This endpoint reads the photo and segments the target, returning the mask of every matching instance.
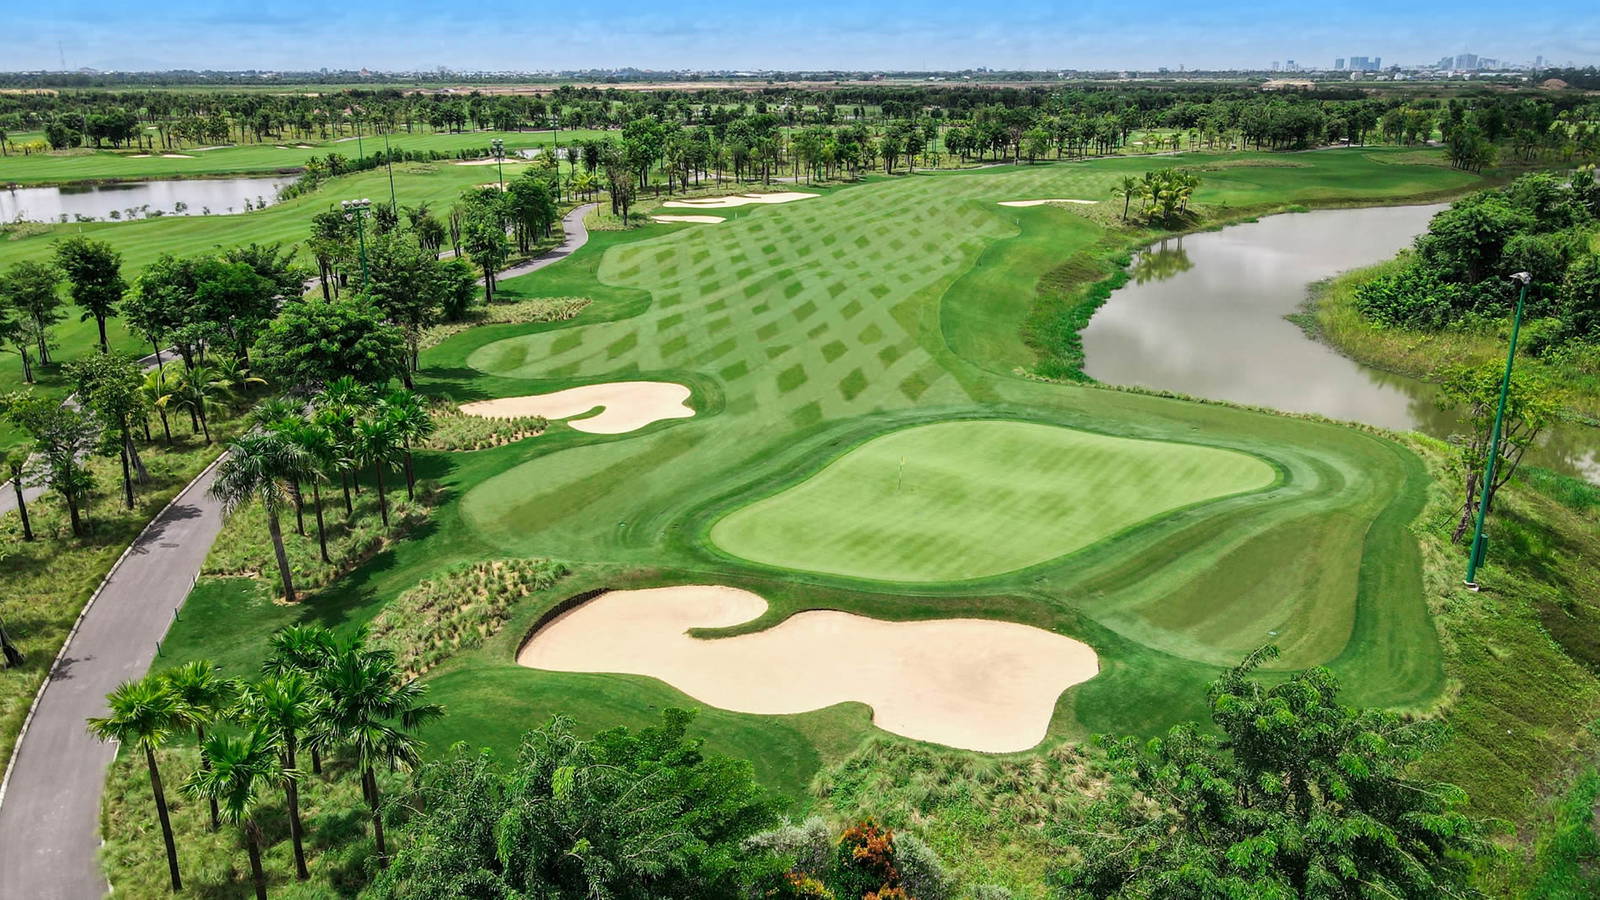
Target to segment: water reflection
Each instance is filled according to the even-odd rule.
[[[107,184],[0,188],[0,221],[72,222],[89,219],[118,220],[145,218],[155,215],[219,215],[240,213],[270,205],[276,200],[278,190],[295,179],[285,176],[207,179],[175,179]]]
[[[1083,332],[1087,373],[1099,381],[1178,391],[1192,395],[1297,412],[1306,412],[1446,438],[1458,430],[1456,415],[1438,410],[1432,385],[1362,366],[1311,338],[1286,317],[1299,311],[1309,285],[1338,273],[1389,258],[1423,230],[1440,205],[1319,211],[1270,217],[1262,221],[1163,242],[1138,255],[1131,268],[1132,282],[1113,294]],[[1600,480],[1600,429],[1563,423],[1552,429],[1526,459],[1531,463]]]

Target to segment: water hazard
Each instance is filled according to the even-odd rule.
[[[1306,335],[1288,316],[1299,311],[1312,284],[1346,270],[1383,261],[1410,243],[1442,205],[1332,210],[1282,215],[1217,231],[1166,240],[1139,254],[1132,266],[1133,279],[1109,298],[1083,332],[1087,374],[1102,382],[1170,390],[1201,397],[1326,416],[1446,438],[1460,430],[1454,415],[1438,410],[1432,385],[1365,367]],[[1561,422],[1528,455],[1527,462],[1600,481],[1600,429]]]
[[[220,215],[241,213],[275,203],[279,188],[295,180],[289,176],[180,179],[41,187],[0,187],[0,221],[74,222],[83,217],[98,220],[121,220],[147,218],[153,215]]]

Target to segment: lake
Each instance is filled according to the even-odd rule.
[[[42,187],[0,188],[0,221],[22,220],[48,222],[76,221],[78,216],[108,219],[114,211],[119,219],[144,218],[157,211],[166,215],[234,214],[274,203],[279,189],[295,180],[293,176],[278,176],[204,179],[180,179]]]
[[[1160,242],[1135,257],[1129,283],[1112,294],[1083,332],[1086,373],[1101,382],[1169,390],[1195,396],[1325,416],[1445,438],[1459,430],[1455,415],[1438,410],[1432,385],[1363,366],[1311,337],[1286,317],[1302,310],[1311,285],[1341,272],[1388,259],[1423,232],[1439,205],[1328,210],[1272,216],[1259,221]],[[1525,458],[1531,463],[1600,481],[1600,429],[1559,422]],[[1507,283],[1508,312],[1516,299]]]

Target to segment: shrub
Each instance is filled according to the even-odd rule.
[[[420,445],[421,449],[444,451],[471,451],[492,448],[540,434],[548,427],[548,421],[542,416],[499,418],[470,415],[462,412],[458,406],[447,401],[435,400],[429,404],[429,412],[434,424],[434,432]]]
[[[825,871],[832,859],[834,851],[834,838],[831,830],[821,817],[813,816],[799,824],[787,823],[776,828],[753,835],[745,840],[743,847],[747,853],[766,853],[791,859],[795,870],[801,873],[817,874]]]
[[[518,600],[553,586],[569,569],[562,563],[544,559],[510,559],[477,562],[451,568],[403,593],[379,613],[370,625],[369,643],[393,651],[400,665],[410,674],[424,673],[457,650],[479,647],[483,640],[499,631],[511,606]]]
[[[894,894],[884,895],[884,891],[898,888],[901,880],[896,858],[895,838],[892,830],[881,827],[875,820],[869,818],[847,828],[842,835],[835,854],[835,875],[836,893],[843,897],[853,898],[874,895],[887,900]]]
[[[968,894],[968,900],[1013,900],[1013,895],[1011,891],[1003,886],[990,884],[974,886]]]
[[[495,302],[471,309],[463,320],[436,325],[423,330],[418,343],[419,349],[426,349],[470,328],[485,325],[534,323],[564,321],[575,317],[592,302],[586,298],[562,297],[525,299],[509,302]]]
[[[909,895],[917,900],[949,900],[953,895],[953,883],[942,862],[934,852],[924,841],[910,833],[902,833],[895,838],[895,861],[899,870],[902,884]]]

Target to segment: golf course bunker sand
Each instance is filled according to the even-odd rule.
[[[563,419],[589,412],[597,407],[603,408],[598,414],[567,423],[576,430],[598,434],[618,434],[633,431],[660,420],[691,417],[696,413],[686,402],[691,394],[689,387],[669,382],[629,381],[581,386],[551,393],[480,401],[464,404],[459,408],[466,414],[491,418],[514,418],[541,416],[547,419]]]
[[[652,221],[660,223],[681,223],[714,224],[725,222],[727,218],[718,216],[684,215],[662,215],[651,217]]]
[[[756,714],[793,714],[855,700],[872,706],[874,725],[905,737],[983,752],[1017,752],[1033,747],[1044,738],[1061,692],[1098,674],[1098,657],[1088,644],[1035,627],[983,619],[947,619],[895,622],[829,610],[803,611],[764,631],[712,640],[690,637],[689,629],[727,627],[752,620],[767,611],[766,601],[757,594],[726,586],[690,585],[604,593],[558,616],[534,634],[517,655],[521,666],[557,671],[629,674],[658,678],[698,700],[723,709]]]
[[[747,194],[719,197],[667,201],[661,205],[670,208],[694,208],[705,209],[728,208],[754,204],[778,204],[819,197],[819,194],[800,192],[775,192],[760,194]]]
[[[1082,199],[1052,198],[1048,199],[1000,201],[998,205],[1009,207],[1032,207],[1055,203],[1094,205],[1099,201]]]

